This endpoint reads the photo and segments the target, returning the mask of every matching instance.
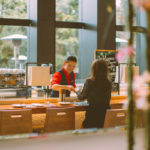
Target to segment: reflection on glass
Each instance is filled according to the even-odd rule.
[[[78,21],[78,0],[56,0],[56,20],[59,21]]]
[[[56,70],[60,69],[63,65],[63,63],[67,56],[73,55],[77,57],[78,59],[78,30],[76,29],[64,29],[60,28],[62,29],[56,29]],[[75,72],[78,72],[78,63],[77,66],[75,70]]]
[[[0,64],[1,64],[0,68],[13,68],[24,69],[25,67],[25,63],[27,59],[27,29],[26,27],[14,26],[0,26],[0,60]]]
[[[27,0],[0,0],[0,18],[13,18],[26,19],[27,17]]]

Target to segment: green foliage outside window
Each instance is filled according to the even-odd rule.
[[[56,30],[56,70],[57,70],[63,66],[63,63],[65,59],[68,55],[73,55],[78,57],[78,30],[74,29],[71,29],[59,28],[57,29]],[[78,20],[78,0],[56,0],[56,20],[59,21],[70,21],[77,22]],[[76,71],[78,71],[77,69]]]
[[[73,55],[78,56],[78,34],[77,30],[71,29],[58,29],[58,31],[56,31],[56,67],[57,69],[61,67],[64,60],[67,56],[68,55]],[[27,17],[27,0],[0,0],[0,18],[11,18],[26,19]],[[56,0],[56,20],[61,21],[78,21],[78,0]],[[1,57],[0,59],[1,65],[0,67],[8,67],[12,66],[13,67],[10,63],[10,60],[13,56],[13,47],[11,43],[11,41],[4,41],[0,40],[0,53]],[[15,34],[21,34],[26,35],[26,29],[25,27],[11,26],[0,26],[0,38],[10,35]],[[20,49],[21,50],[20,54],[23,55],[27,56],[27,40],[22,40],[22,45]],[[3,50],[5,50],[9,51],[8,55],[4,54]]]
[[[25,0],[0,0],[0,18],[14,18],[23,19],[27,18],[27,1]],[[0,67],[10,67],[8,68],[14,67],[12,61],[10,61],[14,54],[13,47],[13,46],[11,43],[11,41],[8,41],[0,40],[0,65],[1,63]],[[15,34],[21,34],[26,35],[26,29],[25,27],[13,26],[0,26],[0,38],[10,35]],[[25,40],[22,41],[22,45],[20,48],[20,54],[26,56],[27,54],[27,41]]]
[[[78,21],[78,0],[56,0],[56,20],[59,21]]]

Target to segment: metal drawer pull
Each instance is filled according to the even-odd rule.
[[[59,116],[66,115],[68,113],[64,112],[60,112],[56,114]]]
[[[125,113],[117,113],[117,115],[115,116],[120,117],[125,117]]]
[[[11,115],[11,118],[21,118],[23,116],[21,115]]]

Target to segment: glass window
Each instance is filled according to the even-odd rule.
[[[76,29],[71,29],[57,28],[56,31],[56,70],[60,69],[63,65],[63,63],[67,56],[72,55],[76,56],[78,59],[78,30]],[[78,63],[77,66],[75,70],[75,72],[78,72]]]
[[[0,0],[0,18],[13,18],[26,19],[27,17],[27,0]]]
[[[78,0],[56,0],[56,20],[59,21],[78,21]]]
[[[116,34],[116,50],[120,50],[119,49],[127,47],[128,43],[129,36],[129,32],[117,31]],[[134,33],[134,37],[133,46],[135,50],[135,54],[136,52],[136,33]],[[124,60],[124,62],[127,62],[127,60]],[[137,59],[134,59],[134,63],[136,60]]]
[[[117,51],[119,48],[123,48],[127,46],[129,37],[129,33],[127,32],[117,31],[116,34],[116,47]]]
[[[124,6],[124,1],[120,0],[116,0],[116,24],[119,25],[124,25],[125,23],[125,12],[124,14],[125,11],[125,7],[124,9],[125,4]]]
[[[27,27],[17,26],[0,26],[0,61],[0,68],[25,68],[25,63],[27,59]]]
[[[126,16],[128,13],[127,0],[116,0],[116,25],[125,25],[126,23],[127,16]],[[134,25],[136,25],[136,18],[134,14]]]

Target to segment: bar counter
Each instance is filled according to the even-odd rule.
[[[27,99],[21,98],[23,99],[19,98],[15,98],[17,99],[8,99],[0,100],[0,110],[7,109],[14,109],[14,107],[13,108],[12,104],[26,104],[28,106],[29,104],[36,103],[41,103],[45,105],[46,106],[40,107],[25,107],[25,108],[29,108],[32,109],[32,113],[44,113],[46,112],[46,108],[52,107],[48,105],[50,103],[55,105],[53,106],[51,106],[56,108],[63,107],[74,107],[75,109],[75,111],[85,111],[85,110],[87,106],[86,104],[86,106],[80,105],[76,105],[72,103],[71,103],[67,105],[62,105],[59,103],[60,99],[58,98],[46,98],[48,99],[41,98],[37,98],[35,99],[31,98]],[[112,96],[110,103],[111,108],[113,109],[122,108],[122,107],[125,102],[126,97],[124,96]],[[77,98],[73,97],[69,97],[71,98],[67,98],[64,100],[72,102],[77,101]],[[16,109],[25,109],[23,108],[15,108]]]

